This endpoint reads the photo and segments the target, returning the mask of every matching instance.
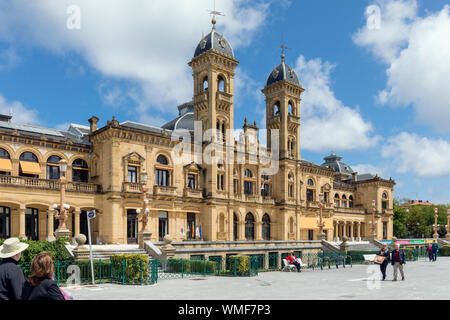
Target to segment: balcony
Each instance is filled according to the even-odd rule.
[[[260,196],[258,195],[251,194],[253,195],[245,195],[245,201],[250,202],[259,202],[260,198]]]
[[[196,95],[194,99],[195,103],[209,102],[208,101],[208,91],[204,91]]]
[[[176,196],[176,187],[162,186],[154,186],[154,195],[157,196],[172,196],[170,197]]]
[[[142,185],[137,183],[133,183],[125,182],[123,184],[122,192],[127,193],[142,193]]]
[[[30,188],[46,190],[51,190],[60,191],[60,182],[57,180],[50,180],[26,177],[6,176],[1,175],[0,178],[0,186],[9,186]],[[102,191],[101,185],[87,183],[71,182],[66,182],[66,191],[70,192],[89,193],[101,193]]]
[[[218,102],[221,103],[221,102],[225,104],[231,104],[232,102],[232,95],[224,92],[218,91],[216,97]]]
[[[270,204],[275,205],[275,201],[272,197],[268,196],[264,197],[263,198],[263,203],[266,204]]]
[[[290,123],[294,123],[300,125],[300,117],[293,115],[289,115],[288,118],[288,122]]]
[[[184,197],[195,198],[199,199],[203,198],[203,190],[201,189],[193,189],[185,188],[184,191]]]
[[[365,210],[364,209],[354,208],[347,208],[337,207],[339,208],[334,208],[334,212],[337,213],[344,213],[361,214],[365,214]]]

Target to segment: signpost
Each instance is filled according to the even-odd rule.
[[[94,273],[93,259],[92,252],[91,229],[90,231],[90,220],[95,218],[95,210],[94,210],[87,212],[87,218],[88,232],[89,248],[90,254],[91,272],[92,280],[92,284],[95,284]]]

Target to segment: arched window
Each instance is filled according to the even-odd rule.
[[[82,159],[77,159],[73,161],[72,166],[72,181],[75,182],[88,183],[89,177],[89,169],[87,163]]]
[[[274,116],[276,116],[280,115],[280,102],[276,102],[274,105]]]
[[[349,208],[354,208],[354,203],[353,196],[349,196]]]
[[[38,178],[41,172],[41,170],[37,156],[31,152],[25,152],[20,155],[19,159],[20,161],[20,165],[19,176]]]
[[[4,149],[0,148],[0,175],[10,175],[12,171],[12,164],[11,162],[9,153]]]
[[[254,193],[254,181],[244,180],[244,194],[249,195],[253,195]],[[244,173],[245,178],[248,179],[253,179],[253,173],[248,169],[246,169]]]
[[[54,155],[52,156],[50,156],[47,160],[47,179],[50,180],[58,180],[60,177],[60,172],[59,161],[61,161],[61,157]]]
[[[336,207],[338,208],[340,205],[340,199],[339,194],[335,194],[334,200],[335,204],[335,208]]]
[[[225,92],[225,82],[224,78],[220,75],[218,77],[218,90],[221,92]]]
[[[38,159],[36,155],[31,152],[25,152],[21,154],[19,160],[22,161],[33,162],[38,163]]]
[[[157,158],[157,163],[163,165],[168,165],[169,163],[166,157],[162,155],[159,155]]]
[[[291,101],[289,101],[288,108],[288,114],[292,115],[294,114],[294,110],[293,105]]]
[[[346,195],[343,195],[342,198],[342,207],[345,208],[347,207],[347,199]]]
[[[10,159],[10,155],[9,154],[5,149],[1,148],[0,149],[0,159]]]
[[[248,169],[246,169],[245,172],[245,177],[249,178],[253,178],[253,176],[252,172]]]
[[[233,213],[233,231],[234,241],[236,241],[238,237],[238,219],[236,213]]]
[[[158,168],[156,169],[155,170],[155,185],[160,186],[170,186],[170,175],[168,170],[160,169],[162,168]],[[168,165],[169,163],[166,157],[160,154],[157,158],[157,164],[162,165]]]
[[[245,222],[245,234],[246,240],[254,240],[254,222],[255,222],[253,214],[249,213],[246,215]]]
[[[311,179],[309,179],[307,183],[308,186],[314,187],[314,185],[315,185],[313,180]]]
[[[270,218],[268,214],[266,214],[263,216],[262,223],[262,238],[267,241],[270,241]]]
[[[382,209],[388,209],[388,196],[386,192],[385,191],[382,195]]]
[[[208,77],[204,77],[203,82],[203,86],[202,84],[203,88],[203,91],[208,91]]]

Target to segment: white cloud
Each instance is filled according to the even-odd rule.
[[[388,173],[386,169],[381,167],[376,166],[369,164],[359,164],[357,165],[352,165],[352,169],[359,174],[363,174],[368,173],[376,175],[377,174],[382,177],[388,177]]]
[[[16,122],[30,124],[39,124],[38,117],[38,111],[34,109],[29,109],[24,106],[21,102],[15,101],[7,101],[5,97],[0,93],[0,113],[2,114],[9,115],[12,110],[13,116],[13,121]]]
[[[416,1],[382,0],[377,2],[381,7],[381,28],[377,30],[371,30],[366,27],[361,28],[354,36],[355,43],[370,50],[376,56],[388,64],[386,88],[379,93],[378,100],[381,104],[389,104],[393,106],[414,106],[416,113],[416,118],[418,122],[430,125],[439,131],[450,131],[450,107],[450,91],[448,87],[450,80],[450,5],[444,6],[440,12],[429,13],[426,17],[418,17]]]
[[[330,74],[334,66],[328,62],[323,62],[319,59],[315,59],[307,61],[302,55],[297,59],[296,70],[302,85],[306,90],[302,95],[302,103],[301,107],[302,119],[301,135],[302,143],[302,148],[316,152],[321,152],[333,150],[340,151],[359,149],[366,149],[375,146],[379,140],[378,136],[372,136],[373,126],[368,122],[364,121],[358,109],[354,109],[344,105],[344,103],[335,97],[334,93],[330,87]]]
[[[188,0],[137,0],[133,1],[111,0],[80,0],[75,2],[71,0],[54,1],[50,0],[17,0],[0,2],[0,41],[5,41],[13,45],[25,45],[42,47],[55,54],[63,56],[68,53],[78,53],[93,67],[109,79],[127,80],[133,83],[142,103],[139,107],[141,112],[151,108],[167,111],[168,106],[189,101],[192,97],[192,77],[190,69],[187,65],[201,39],[202,32],[208,33],[211,29],[210,19],[206,11],[211,5],[210,1]],[[226,13],[225,17],[218,18],[217,30],[224,33],[234,48],[250,44],[253,35],[264,21],[267,14],[269,5],[261,0],[256,3],[250,3],[246,0],[218,1],[217,9]],[[81,30],[71,30],[66,27],[69,16],[66,12],[68,6],[75,3],[81,10]]]
[[[7,48],[5,49],[0,51],[0,71],[12,68],[21,62],[21,58],[17,55],[16,51],[12,48]]]
[[[442,139],[431,139],[404,132],[396,136],[390,138],[387,143],[382,149],[382,156],[386,158],[392,158],[394,164],[397,168],[397,172],[402,173],[411,172],[415,173],[421,177],[427,178],[432,177],[450,176],[450,168],[449,164],[450,154],[450,142]]]

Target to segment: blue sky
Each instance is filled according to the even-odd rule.
[[[445,0],[348,0],[344,3],[332,0],[308,1],[299,0],[281,1],[216,0],[216,8],[227,16],[218,18],[217,28],[230,42],[240,63],[236,73],[235,128],[243,127],[244,116],[264,129],[265,102],[261,90],[273,68],[280,63],[280,46],[282,42],[290,48],[286,54],[286,62],[296,70],[301,83],[306,90],[302,97],[302,158],[320,164],[332,150],[344,157],[344,161],[360,172],[378,173],[385,178],[393,177],[397,182],[396,197],[450,203],[450,94],[448,88],[450,81],[450,10]],[[192,76],[188,64],[203,33],[209,33],[211,26],[207,10],[213,6],[212,0],[128,1],[100,0],[93,4],[86,0],[59,1],[41,0],[0,0],[0,113],[13,108],[14,120],[63,129],[71,122],[87,125],[87,119],[96,114],[102,125],[114,115],[121,121],[129,120],[160,125],[176,116],[176,106],[192,99]],[[67,9],[74,4],[80,11],[80,30],[66,27],[74,12]],[[366,20],[377,17],[379,24],[370,29]],[[379,9],[379,15],[365,13],[369,5]]]

